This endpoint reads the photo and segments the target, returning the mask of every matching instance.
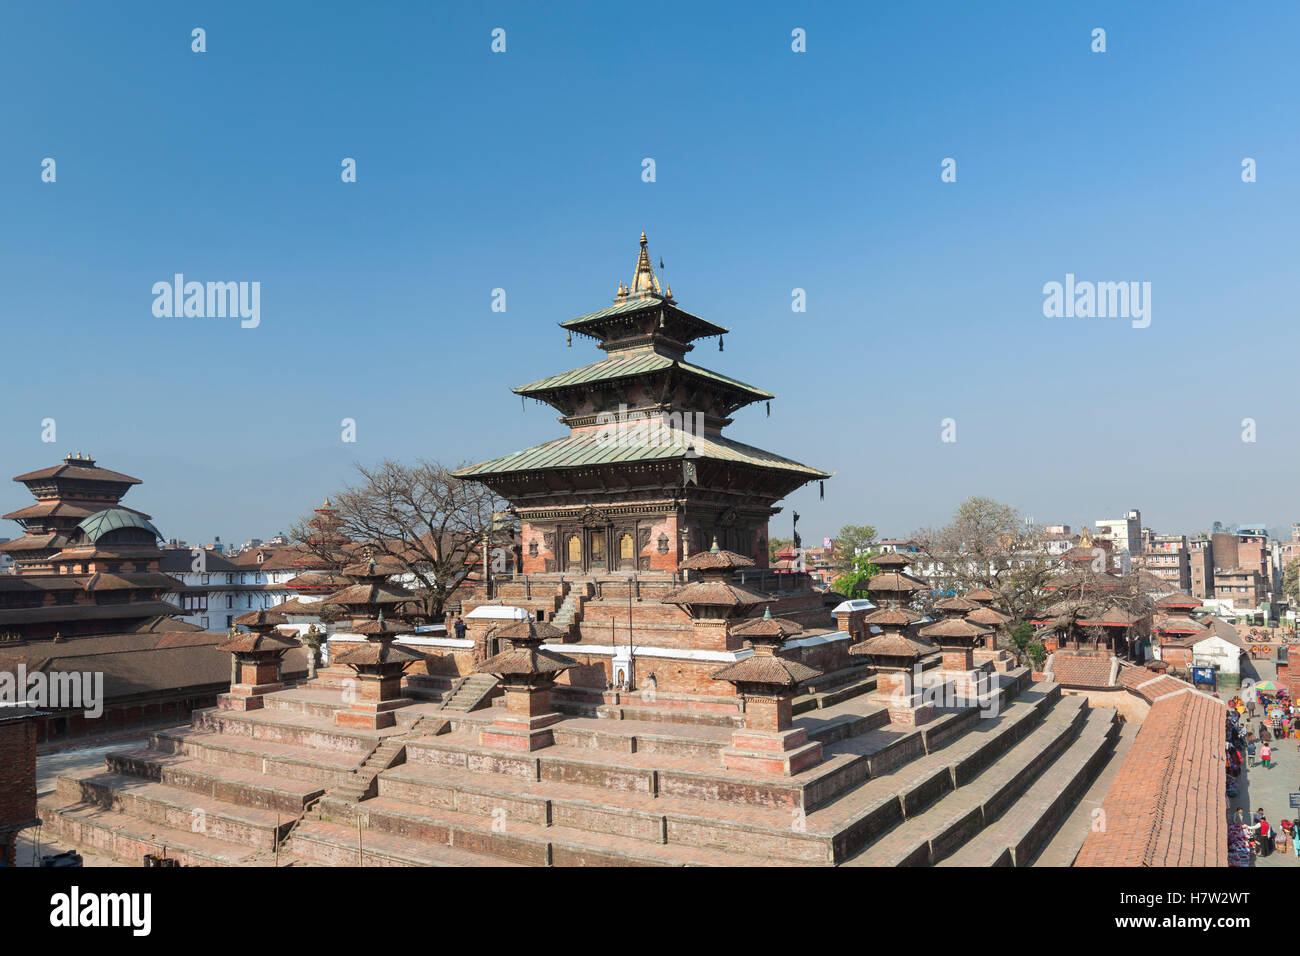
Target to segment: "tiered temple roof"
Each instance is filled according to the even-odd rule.
[[[98,467],[92,458],[69,455],[62,464],[16,477],[38,497],[38,504],[6,515],[22,525],[27,534],[0,547],[14,558],[17,574],[0,577],[0,626],[33,638],[118,633],[181,613],[181,608],[164,600],[165,594],[181,590],[181,583],[160,570],[164,554],[159,547],[160,533],[144,513],[119,505],[120,499],[139,479]]]
[[[621,284],[613,305],[559,324],[569,333],[591,337],[607,355],[599,361],[517,387],[515,393],[556,407],[570,434],[457,471],[459,478],[483,482],[511,502],[521,519],[523,537],[537,545],[524,559],[525,571],[673,570],[689,554],[705,548],[711,535],[722,535],[724,545],[767,565],[766,526],[778,500],[809,481],[831,477],[825,472],[722,435],[736,410],[775,397],[772,393],[685,360],[699,340],[723,335],[727,329],[680,309],[670,294],[661,290],[643,236],[632,285]]]

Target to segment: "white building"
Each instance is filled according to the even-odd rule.
[[[1125,553],[1130,556],[1143,554],[1141,520],[1140,511],[1135,509],[1129,511],[1125,517],[1112,519],[1100,519],[1095,522],[1097,531],[1094,537],[1111,542],[1111,549],[1115,566],[1118,567],[1123,559],[1121,555]]]

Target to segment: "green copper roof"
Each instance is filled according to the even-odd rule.
[[[109,532],[123,528],[137,528],[149,531],[157,538],[163,537],[153,524],[135,512],[118,508],[111,508],[91,515],[79,523],[77,527],[84,531],[92,542],[97,542],[101,537]]]
[[[513,389],[514,393],[523,395],[566,387],[633,376],[668,368],[676,365],[686,372],[727,385],[750,394],[757,400],[772,399],[774,395],[740,381],[683,361],[679,361],[651,350],[639,349],[611,357],[589,365],[553,376]]]
[[[669,304],[658,298],[632,298],[620,301],[609,307],[559,323],[562,328],[583,332],[587,326],[615,316],[633,314],[638,312],[662,307],[671,310],[701,328],[700,336],[721,335],[730,330]]]
[[[466,467],[455,472],[456,477],[470,478],[502,473],[555,468],[572,468],[612,463],[682,459],[689,443],[701,459],[728,461],[804,475],[809,480],[828,478],[829,474],[784,457],[715,435],[702,436],[686,433],[682,443],[652,442],[641,445],[609,441],[599,430],[576,433],[486,462]]]

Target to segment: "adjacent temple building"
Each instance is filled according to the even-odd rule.
[[[122,497],[141,480],[100,466],[92,457],[70,453],[58,464],[17,476],[37,502],[3,516],[22,525],[25,534],[0,546],[14,561],[14,573],[0,574],[0,682],[10,680],[25,700],[28,691],[17,675],[91,674],[102,678],[103,706],[92,710],[69,702],[33,701],[41,705],[33,723],[40,744],[166,721],[181,721],[196,707],[211,706],[229,686],[230,656],[216,649],[224,638],[179,619],[182,609],[167,598],[182,589],[181,582],[162,571],[161,535],[149,515],[121,504]],[[293,653],[289,669],[297,673],[305,667],[301,650]]]
[[[827,473],[722,435],[735,411],[757,402],[771,402],[773,394],[686,360],[698,341],[722,337],[729,330],[679,308],[669,289],[661,291],[642,232],[640,252],[630,288],[621,283],[612,306],[560,323],[569,333],[592,338],[607,355],[599,361],[516,388],[514,393],[555,407],[570,430],[566,436],[462,470],[458,475],[484,483],[509,501],[522,522],[525,573],[675,572],[691,554],[711,548],[711,543],[752,558],[758,567],[768,566],[768,520],[779,511],[775,503],[808,482],[830,477]]]
[[[185,625],[170,626],[181,608],[165,600],[166,594],[180,589],[180,582],[161,572],[160,534],[145,513],[120,505],[121,499],[139,479],[100,467],[90,457],[69,454],[60,464],[17,476],[14,480],[27,485],[37,503],[2,516],[23,525],[24,535],[0,546],[13,559],[16,575],[0,579],[0,630],[34,639],[116,633],[166,625],[165,630],[186,630]]]

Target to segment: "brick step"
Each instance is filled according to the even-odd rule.
[[[113,809],[56,795],[41,801],[39,808],[44,829],[61,841],[108,856],[126,863],[141,865],[146,854],[161,854],[165,850],[167,856],[177,858],[182,866],[247,866],[259,852],[255,847],[220,840],[184,829],[164,825]]]
[[[335,713],[346,706],[341,702],[341,698],[333,700],[322,700],[315,696],[296,695],[291,691],[271,694],[264,697],[264,710],[305,714],[332,719]]]
[[[703,711],[686,708],[606,705],[597,708],[597,715],[603,718],[618,720],[632,720],[739,728],[744,726],[743,714],[733,713]]]
[[[296,817],[310,801],[323,793],[325,788],[317,783],[265,773],[255,770],[209,762],[181,754],[169,754],[143,748],[109,753],[106,758],[107,771],[137,780],[146,780],[232,803],[284,813]]]
[[[290,711],[255,711],[247,712],[207,710],[195,712],[193,728],[227,736],[284,744],[306,750],[354,753],[360,758],[371,751],[384,734],[342,729],[336,726],[333,719]],[[413,722],[418,715],[398,711],[398,726]]]
[[[862,713],[843,714],[826,717],[819,714],[816,710],[802,715],[794,722],[794,726],[803,728],[810,739],[827,745],[861,735],[873,730],[888,726],[890,722],[889,710],[884,706],[865,704]]]
[[[363,754],[306,749],[276,742],[245,737],[193,731],[169,732],[154,733],[148,750],[161,754],[175,754],[193,758],[205,763],[252,771],[328,787],[344,780],[362,761]]]
[[[1065,867],[1072,866],[1088,835],[1097,823],[1094,811],[1102,807],[1104,800],[1121,768],[1141,725],[1133,722],[1119,723],[1113,747],[1109,752],[1105,763],[1068,816],[1047,840],[1045,845],[1028,865],[1039,867]]]
[[[750,852],[801,863],[830,863],[830,838],[794,830],[798,820],[789,810],[778,810],[687,798],[623,792],[612,798],[607,789],[553,781],[535,781],[449,769],[406,765],[379,775],[379,796],[433,808],[443,808],[486,817],[496,815],[541,826],[554,825],[601,833],[617,834],[652,843],[674,843],[730,849],[743,846]]]
[[[165,826],[201,834],[220,840],[262,849],[274,850],[277,835],[283,837],[298,814],[272,811],[203,795],[193,791],[112,772],[97,771],[68,774],[57,778],[57,794],[70,800],[93,804]]]
[[[956,866],[1025,866],[1036,857],[1110,758],[1120,729],[1113,709],[1097,709],[1088,712],[1086,725],[1070,746],[1006,812],[1002,817],[941,864]]]
[[[845,863],[850,866],[884,866],[929,865],[948,855],[997,817],[1030,786],[1033,781],[1075,738],[1086,718],[1086,701],[1072,697],[1058,704],[1044,720],[991,763],[985,763],[970,777],[960,781],[957,787],[941,793],[928,805],[906,813],[903,820]]]
[[[843,669],[810,681],[792,701],[792,712],[796,715],[832,706],[858,696],[874,692],[877,685],[876,676],[870,667],[863,666]]]
[[[807,822],[810,832],[834,834],[836,861],[848,859],[910,815],[972,778],[1033,730],[1060,698],[1059,688],[1046,684],[1026,692],[1019,701],[989,717],[981,717],[974,707],[943,715],[932,723],[948,720],[930,731],[920,727],[901,734],[880,729],[827,748],[828,754],[857,751],[870,766],[870,778],[829,804],[808,814]]]
[[[582,829],[531,824],[501,816],[491,818],[380,797],[358,804],[340,804],[327,797],[321,801],[321,813],[328,821],[352,823],[359,814],[364,827],[490,855],[531,866],[626,866],[637,865],[680,866],[772,866],[773,859],[715,849],[669,844],[654,844],[621,835],[592,833]]]
[[[443,766],[479,773],[514,776],[529,780],[558,781],[628,793],[659,794],[789,810],[811,808],[865,778],[866,768],[859,759],[837,755],[790,778],[725,770],[713,759],[685,758],[652,753],[612,753],[557,745],[529,754],[483,748],[470,733],[409,741],[407,749],[407,765]]]
[[[660,721],[610,721],[579,719],[563,721],[552,726],[555,744],[564,747],[621,753],[660,754],[678,757],[703,759],[720,765],[722,749],[731,746],[732,734],[731,728],[693,726],[690,733],[668,727]]]
[[[295,831],[289,842],[295,855],[313,864],[329,866],[444,867],[517,866],[500,858],[371,829],[364,831],[358,849],[358,835],[355,827],[322,821],[304,821]]]

